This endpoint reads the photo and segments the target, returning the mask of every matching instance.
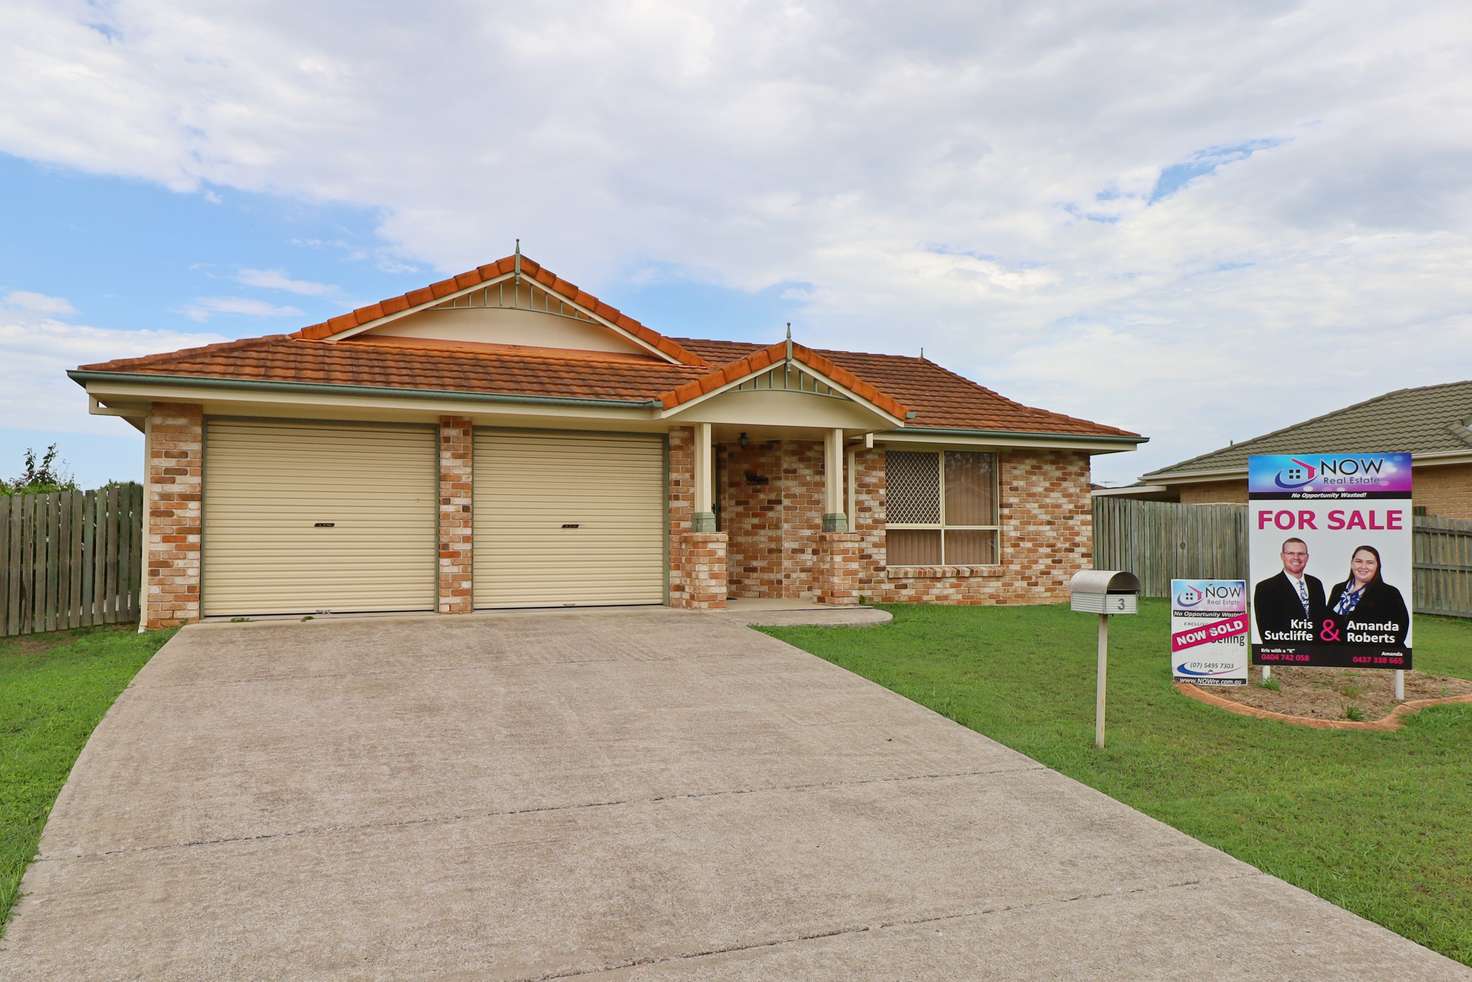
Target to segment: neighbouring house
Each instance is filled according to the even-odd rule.
[[[1091,558],[1090,455],[1131,450],[1145,438],[1121,429],[1019,404],[922,358],[814,350],[788,339],[765,344],[665,337],[519,254],[295,332],[83,366],[70,374],[89,394],[93,412],[121,417],[145,433],[147,476],[145,622],[155,627],[217,616],[633,604],[716,609],[736,597],[848,604],[858,600],[1020,603],[1061,600],[1070,575]]]
[[[1412,453],[1415,504],[1418,513],[1472,520],[1472,380],[1395,391],[1144,474],[1136,485],[1095,489],[1094,495],[1196,503],[1246,503],[1248,457],[1255,454],[1314,453],[1388,451]]]

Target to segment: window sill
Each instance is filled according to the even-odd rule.
[[[1005,567],[998,565],[975,565],[969,566],[945,565],[933,566],[889,566],[884,569],[888,579],[938,579],[961,578],[996,578],[1004,576],[1006,572]]]

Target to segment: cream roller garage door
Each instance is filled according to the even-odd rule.
[[[202,601],[205,616],[340,611],[432,610],[436,602],[438,462],[435,430],[431,427],[251,420],[209,419],[206,427]]]
[[[644,604],[664,601],[664,445],[662,436],[476,430],[474,445],[474,602],[477,607]]]

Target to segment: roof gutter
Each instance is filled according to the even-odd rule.
[[[1021,437],[1045,439],[1062,439],[1106,443],[1124,443],[1136,445],[1148,442],[1149,438],[1144,436],[1137,436],[1026,431],[937,428],[905,426],[901,432],[909,434],[930,434],[950,436],[995,437]]]
[[[451,390],[358,386],[321,383],[276,382],[259,380],[236,380],[205,377],[135,374],[73,370],[67,372],[68,377],[82,385],[92,381],[108,381],[139,384],[168,385],[231,389],[253,389],[313,393],[330,392],[346,394],[398,397],[435,397],[477,402],[572,406],[590,406],[624,408],[651,408],[663,406],[659,400],[625,400],[473,393]]]
[[[1141,480],[1157,482],[1177,482],[1196,483],[1219,480],[1246,479],[1248,471],[1245,467],[1220,470],[1184,471],[1177,472],[1159,471],[1141,475]]]

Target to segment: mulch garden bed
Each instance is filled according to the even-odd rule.
[[[1199,686],[1184,684],[1178,686],[1185,695],[1256,716],[1286,717],[1312,725],[1331,723],[1336,727],[1380,723],[1376,728],[1399,725],[1391,716],[1401,704],[1394,702],[1393,671],[1383,670],[1275,667],[1271,673],[1277,688],[1261,686],[1260,668],[1251,669],[1251,681],[1246,686]],[[1412,670],[1405,673],[1405,709],[1420,708],[1429,701],[1472,699],[1472,680],[1426,674]]]

